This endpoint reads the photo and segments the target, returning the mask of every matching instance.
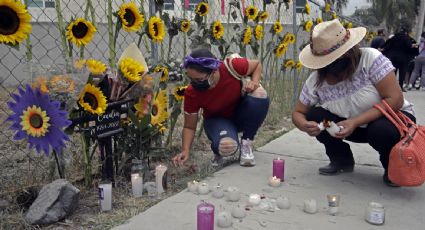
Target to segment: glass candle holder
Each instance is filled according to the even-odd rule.
[[[327,195],[328,203],[328,211],[330,215],[335,215],[337,214],[339,210],[340,196],[338,195]]]
[[[144,175],[143,171],[144,167],[143,166],[143,162],[140,160],[135,159],[133,160],[132,161],[131,176],[132,192],[134,197],[141,197],[143,193],[143,175]]]

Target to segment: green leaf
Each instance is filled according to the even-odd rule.
[[[18,51],[20,50],[20,45],[21,44],[17,43],[14,45],[11,43],[5,43],[5,44],[14,49]]]
[[[169,29],[171,26],[171,22],[170,17],[168,13],[164,13],[162,16],[162,18],[164,22],[164,23]]]
[[[136,128],[140,130],[142,128],[142,124],[141,123],[136,116],[134,112],[130,109],[128,111],[128,115],[133,124],[135,124],[135,126],[138,127]]]

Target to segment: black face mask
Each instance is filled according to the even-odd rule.
[[[342,72],[347,69],[350,63],[350,59],[348,58],[341,58],[336,60],[329,65],[325,67],[324,67],[326,72],[332,74],[337,74]]]
[[[209,89],[210,88],[210,84],[208,79],[201,81],[191,81],[191,84],[194,89],[198,91],[205,91]]]

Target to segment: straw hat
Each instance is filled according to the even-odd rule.
[[[362,27],[353,28],[349,29],[345,29],[338,19],[333,20],[320,23],[314,27],[310,39],[310,44],[303,48],[299,56],[299,59],[302,64],[308,68],[313,69],[320,69],[330,64],[344,54],[363,39],[366,33],[366,28]]]

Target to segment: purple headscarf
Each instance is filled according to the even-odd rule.
[[[196,64],[208,69],[215,70],[217,70],[218,69],[221,62],[221,61],[215,58],[205,57],[199,57],[195,58],[189,55],[184,59],[183,67],[186,68],[190,64]]]

